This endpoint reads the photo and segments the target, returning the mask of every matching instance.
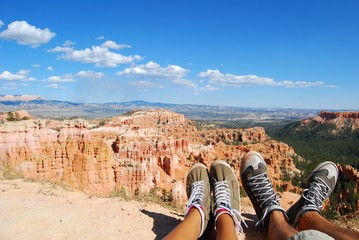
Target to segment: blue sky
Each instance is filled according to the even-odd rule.
[[[304,0],[242,1],[157,0],[151,1],[138,0],[118,1],[21,0],[0,0],[0,95],[15,94],[39,95],[47,99],[81,102],[118,102],[136,100],[170,103],[202,104],[247,107],[260,107],[340,109],[359,110],[359,1]]]

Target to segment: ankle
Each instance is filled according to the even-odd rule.
[[[199,223],[201,223],[197,226],[200,226],[199,233],[199,237],[202,236],[202,235],[204,231],[206,226],[205,225],[205,214],[202,206],[198,204],[193,204],[186,210],[185,217],[186,219],[187,217],[192,218],[199,219]]]
[[[268,216],[267,220],[269,224],[270,223],[275,222],[275,223],[282,222],[287,222],[287,219],[285,213],[279,210],[273,210]]]
[[[229,226],[235,227],[235,224],[231,215],[227,212],[223,212],[216,218],[215,225],[217,229],[223,227],[224,225]]]

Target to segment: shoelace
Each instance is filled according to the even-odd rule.
[[[231,207],[231,195],[229,187],[227,181],[221,181],[219,182],[215,182],[214,186],[215,202],[214,206],[215,218],[215,222],[221,214],[226,213],[230,214],[234,222],[237,232],[239,232],[243,233],[243,229],[241,225],[242,221],[246,227],[248,227],[241,215],[239,211]]]
[[[321,209],[322,207],[323,202],[326,198],[327,197],[330,190],[330,187],[320,178],[316,178],[314,179],[317,180],[312,183],[311,183],[310,187],[304,190],[302,195],[304,199],[311,203],[315,208]]]
[[[255,197],[260,204],[261,208],[264,209],[263,215],[261,219],[257,222],[255,226],[256,226],[264,222],[264,221],[267,216],[268,207],[273,204],[278,205],[279,205],[279,199],[278,195],[274,192],[273,188],[266,173],[262,173],[260,174],[249,178],[249,185]]]
[[[202,205],[204,197],[205,197],[205,185],[204,181],[199,181],[192,183],[191,190],[191,194],[186,205],[185,217],[187,215],[190,209],[194,207],[195,208],[198,210],[201,216],[201,231],[199,237],[202,235],[205,229],[204,228],[204,223],[205,215],[204,210]]]
[[[191,187],[191,194],[189,199],[188,200],[187,204],[187,208],[191,206],[190,205],[196,202],[197,203],[202,203],[205,196],[205,192],[204,194],[205,189],[205,185],[204,181],[196,181],[198,182],[194,182]]]

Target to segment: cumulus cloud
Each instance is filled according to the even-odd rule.
[[[275,81],[274,79],[266,77],[262,77],[254,75],[244,75],[224,74],[217,70],[212,70],[210,69],[204,72],[200,72],[198,75],[199,77],[207,79],[209,86],[215,87],[215,85],[230,86],[238,87],[247,86],[278,86],[290,88],[304,88],[318,86],[324,86],[324,82],[316,81],[317,82],[297,81],[287,81],[289,80],[281,81]]]
[[[76,77],[87,78],[97,78],[95,79],[102,78],[104,75],[104,73],[100,72],[87,71],[83,71],[83,70],[75,74]]]
[[[100,36],[95,39],[100,40],[101,40],[105,38],[104,36]]]
[[[25,21],[14,21],[8,25],[8,28],[0,33],[0,38],[8,40],[12,40],[17,42],[18,44],[25,45],[29,45],[34,48],[39,46],[42,44],[48,43],[52,38],[56,36],[56,34],[52,32],[47,28],[43,29],[37,28],[36,27],[29,24]]]
[[[173,83],[177,85],[180,85],[188,88],[192,88],[196,90],[197,90],[197,84],[194,82],[189,80],[183,79],[174,79],[176,80],[172,80],[172,84]]]
[[[117,75],[123,76],[127,75],[128,76],[137,76],[152,77],[169,78],[180,79],[184,77],[184,76],[190,71],[186,69],[176,65],[169,65],[166,67],[162,67],[158,64],[152,61],[151,61],[146,64],[132,66],[123,70],[124,71],[117,72]]]
[[[73,42],[68,40],[64,42],[63,45],[65,47],[67,47],[72,46],[76,44],[76,42]]]
[[[47,69],[49,71],[53,71],[53,67],[52,66],[48,66]]]
[[[56,89],[61,88],[57,83],[52,83],[50,84],[44,86],[46,87]]]
[[[28,75],[30,72],[30,70],[26,70],[22,69],[16,73],[12,73],[9,71],[4,71],[1,73],[0,74],[0,80],[5,80],[12,81],[17,80],[24,81],[29,80],[33,80],[33,78],[29,78]]]
[[[0,27],[1,29],[4,24],[3,21],[0,20]]]
[[[153,82],[145,81],[133,81],[135,82],[131,82],[127,84],[129,85],[140,88],[164,88],[164,86],[162,84]]]
[[[58,46],[54,48],[49,50],[48,51],[48,52],[55,53],[68,52],[72,52],[73,50],[73,48],[71,47],[66,47]]]
[[[52,76],[48,77],[48,82],[55,83],[73,82],[77,81],[73,78],[72,74],[66,74],[63,76]]]
[[[127,64],[142,59],[142,57],[138,55],[131,56],[126,56],[109,50],[114,48],[118,50],[119,45],[114,42],[105,44],[106,42],[100,46],[93,46],[90,48],[80,50],[76,50],[72,47],[63,47],[59,46],[52,49],[48,50],[48,52],[55,53],[63,53],[58,58],[63,60],[80,62],[85,63],[94,63],[96,67],[116,67],[121,64]]]
[[[41,66],[38,64],[33,64],[32,66],[35,68],[39,68]]]
[[[101,46],[111,49],[114,49],[119,50],[125,48],[131,48],[131,46],[126,44],[117,44],[116,42],[108,40],[109,41],[104,42]]]

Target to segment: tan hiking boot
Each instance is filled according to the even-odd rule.
[[[186,210],[185,214],[186,216],[191,208],[196,208],[199,212],[201,216],[201,231],[199,237],[202,235],[207,227],[210,218],[211,206],[211,190],[209,176],[206,166],[200,163],[196,163],[196,164],[192,166],[187,175],[186,184],[186,189],[188,200],[186,206]]]
[[[234,172],[228,163],[222,160],[217,160],[212,163],[210,168],[210,172],[211,182],[214,193],[214,207],[213,211],[216,223],[219,216],[223,214],[229,214],[232,218],[234,222],[237,233],[244,233],[240,222],[242,222],[247,226],[242,217],[240,213],[240,199],[239,184]]]

